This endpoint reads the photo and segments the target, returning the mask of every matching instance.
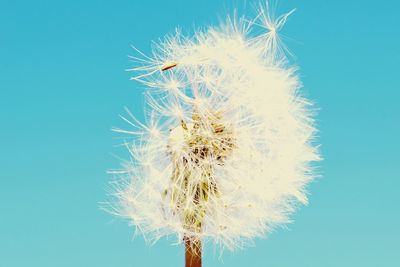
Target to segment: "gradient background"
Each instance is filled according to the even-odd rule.
[[[131,43],[148,54],[151,41],[170,33],[179,25],[189,34],[195,28],[214,24],[235,6],[251,15],[256,1],[201,0],[97,1],[0,1],[0,248],[0,267],[25,266],[35,267],[90,266],[183,266],[183,246],[170,246],[171,240],[164,239],[149,248],[141,237],[133,238],[133,228],[128,228],[127,222],[100,211],[98,202],[105,200],[107,184],[112,178],[105,170],[118,167],[119,159],[112,155],[124,156],[124,149],[116,147],[122,140],[110,131],[111,126],[126,126],[118,117],[126,106],[142,119],[143,94],[137,83],[129,81],[130,75],[125,69],[132,66],[126,55],[134,53]],[[203,266],[334,267],[400,266],[400,204],[399,149],[400,123],[399,100],[400,26],[397,1],[354,0],[350,1],[281,1],[278,6],[278,14],[296,7],[297,11],[290,17],[282,33],[289,37],[285,42],[296,56],[291,62],[299,65],[307,96],[317,102],[319,109],[318,122],[324,160],[320,165],[321,177],[310,186],[310,205],[302,208],[293,216],[295,223],[276,231],[266,239],[257,239],[254,246],[234,253],[225,252],[221,262],[211,246],[207,247]]]

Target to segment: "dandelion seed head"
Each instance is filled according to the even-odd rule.
[[[181,243],[183,238],[209,240],[229,249],[242,247],[256,237],[263,237],[276,227],[290,222],[289,216],[299,204],[307,204],[306,185],[315,177],[311,163],[319,159],[318,149],[314,142],[315,130],[311,104],[300,93],[301,84],[294,67],[288,65],[279,40],[279,32],[291,12],[275,19],[269,12],[268,7],[261,11],[254,21],[229,19],[225,25],[198,32],[192,38],[184,37],[178,32],[156,45],[153,56],[140,59],[141,67],[133,68],[135,80],[141,82],[147,89],[147,102],[151,112],[149,125],[142,124],[133,118],[126,119],[135,130],[118,131],[129,134],[139,132],[149,134],[136,134],[132,145],[127,146],[132,158],[124,167],[123,185],[116,187],[116,202],[112,211],[130,220],[147,239],[154,241],[164,236],[176,235]],[[260,35],[254,36],[251,29],[260,26],[268,30]]]

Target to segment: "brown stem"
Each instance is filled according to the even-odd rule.
[[[202,258],[201,251],[202,253],[201,242],[200,240],[194,240],[194,241],[188,238],[185,238],[185,267],[201,267],[202,265]]]

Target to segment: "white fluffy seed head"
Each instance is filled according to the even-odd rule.
[[[274,19],[263,9],[254,21],[229,19],[223,26],[210,28],[204,32],[197,32],[193,38],[182,37],[179,33],[168,37],[156,47],[152,57],[136,58],[140,65],[132,69],[137,74],[132,78],[146,86],[149,109],[148,124],[144,124],[137,120],[128,112],[129,118],[122,117],[136,129],[130,130],[115,130],[135,135],[135,141],[127,144],[132,159],[124,167],[122,183],[116,186],[114,211],[119,215],[128,218],[147,239],[154,240],[167,235],[177,235],[179,243],[185,238],[211,240],[225,248],[233,249],[256,237],[262,237],[278,225],[288,223],[290,214],[298,203],[307,204],[307,199],[305,187],[314,177],[310,163],[319,160],[317,148],[312,142],[315,133],[310,103],[299,94],[300,82],[293,67],[289,67],[282,52],[277,31],[281,29],[289,14]],[[265,32],[253,37],[252,29],[263,25]]]

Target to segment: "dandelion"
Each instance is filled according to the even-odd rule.
[[[201,253],[204,242],[211,241],[223,248],[232,249],[245,246],[256,237],[263,237],[276,227],[290,222],[289,216],[295,209],[298,203],[307,204],[306,186],[314,177],[310,163],[319,160],[318,147],[312,143],[315,132],[311,103],[300,95],[301,84],[294,68],[290,66],[283,52],[278,33],[291,12],[274,19],[266,6],[254,20],[230,19],[222,26],[209,28],[203,32],[198,32],[191,38],[183,37],[179,32],[167,38],[155,47],[152,58],[139,52],[141,57],[132,57],[140,64],[132,69],[135,73],[132,79],[141,82],[146,88],[148,110],[146,114],[147,124],[140,122],[127,111],[128,117],[121,117],[131,126],[132,130],[114,129],[134,136],[134,141],[126,143],[131,159],[124,165],[121,182],[116,184],[114,212],[128,219],[146,239],[153,242],[164,236],[175,235],[178,243],[184,242],[186,249],[186,266],[201,266]],[[262,33],[255,36],[254,31],[258,26]]]

